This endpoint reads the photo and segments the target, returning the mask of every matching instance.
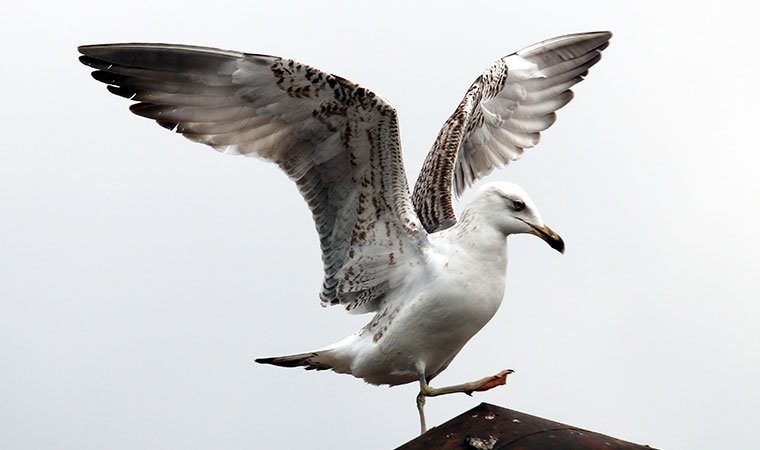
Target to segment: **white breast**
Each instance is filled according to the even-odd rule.
[[[419,269],[427,271],[424,277],[414,273],[414,282],[395,289],[387,300],[384,308],[360,334],[362,353],[355,356],[351,370],[354,375],[374,384],[399,384],[417,380],[417,367],[423,367],[427,376],[435,375],[445,368],[462,348],[496,313],[504,296],[506,269],[506,239],[502,236],[491,236],[487,245],[471,245],[468,239],[454,238],[455,228],[431,235],[431,249],[426,267]]]

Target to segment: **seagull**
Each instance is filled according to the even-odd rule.
[[[402,160],[397,112],[383,97],[348,80],[289,59],[198,46],[142,43],[79,46],[80,62],[94,69],[92,76],[114,94],[133,101],[130,110],[188,138],[225,153],[254,156],[277,164],[296,184],[313,215],[322,251],[324,278],[319,295],[322,306],[342,306],[352,314],[374,313],[369,323],[345,339],[318,350],[284,356],[256,359],[258,363],[350,374],[374,385],[397,385],[419,382],[420,390],[416,400],[422,434],[427,430],[424,412],[425,397],[482,391],[504,384],[511,370],[460,385],[435,388],[428,383],[447,368],[466,343],[496,314],[505,293],[508,236],[523,233],[535,235],[559,252],[564,252],[564,240],[545,224],[536,206],[524,190],[515,184],[497,181],[480,187],[458,220],[453,209],[453,199],[486,174],[521,158],[525,149],[538,145],[540,134],[554,123],[557,111],[573,98],[571,87],[585,78],[612,36],[609,31],[565,35],[534,44],[497,60],[476,79],[440,132],[426,158],[412,195],[409,189]]]

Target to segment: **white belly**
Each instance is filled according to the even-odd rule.
[[[351,373],[373,384],[401,384],[419,380],[417,368],[423,368],[427,377],[434,376],[444,369],[468,341],[494,316],[503,298],[505,283],[506,260],[477,260],[457,255],[457,258],[445,258],[426,286],[415,293],[413,288],[399,290],[393,293],[399,297],[388,299],[385,307],[357,337],[363,342],[361,353],[355,355],[351,368]]]

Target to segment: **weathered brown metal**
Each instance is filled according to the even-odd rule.
[[[396,450],[417,450],[421,449],[452,450],[634,450],[652,450],[652,447],[635,444],[590,431],[485,403],[482,403],[476,407],[427,432],[421,436],[397,448]]]

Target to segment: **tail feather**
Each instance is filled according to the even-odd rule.
[[[297,354],[277,357],[261,358],[255,360],[256,363],[274,365],[284,367],[303,367],[307,370],[318,370],[318,371],[331,369],[335,370],[334,366],[330,364],[327,360],[332,358],[326,358],[324,352],[311,352],[307,353]]]

